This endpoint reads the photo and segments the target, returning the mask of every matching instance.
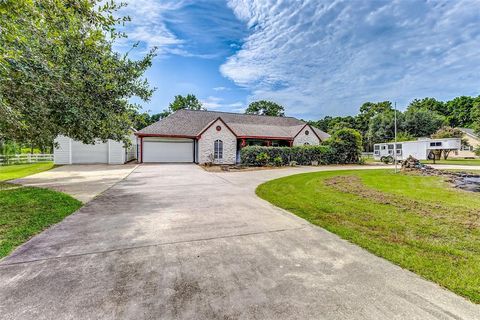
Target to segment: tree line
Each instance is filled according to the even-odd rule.
[[[448,129],[461,127],[472,128],[480,133],[480,97],[461,96],[446,102],[439,101],[433,98],[415,99],[409,104],[404,112],[397,110],[397,125],[398,141],[404,141],[421,137],[429,137],[440,131],[450,132],[459,135],[458,131]],[[364,139],[364,150],[371,151],[375,143],[387,142],[394,140],[394,123],[395,111],[392,102],[388,101],[381,102],[366,102],[361,106],[358,114],[354,116],[343,116],[335,117],[327,116],[317,121],[310,121],[311,124],[326,132],[332,133],[343,128],[351,128],[360,132]]]

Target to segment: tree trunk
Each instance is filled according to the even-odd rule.
[[[443,156],[444,160],[447,160],[450,152],[452,151],[450,150],[443,150]]]

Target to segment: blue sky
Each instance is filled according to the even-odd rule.
[[[209,110],[242,112],[250,101],[261,99],[273,100],[285,106],[287,114],[305,119],[317,119],[327,115],[351,115],[357,113],[362,102],[390,100],[404,108],[413,98],[432,97],[445,101],[459,95],[480,95],[480,1],[473,0],[457,1],[408,1],[350,0],[346,1],[292,0],[275,1],[271,0],[210,0],[200,1],[126,0],[129,5],[120,12],[133,18],[124,29],[130,38],[116,44],[116,50],[127,51],[133,42],[139,41],[140,45],[131,54],[135,59],[155,45],[160,49],[152,67],[145,76],[157,89],[151,101],[143,104],[145,110],[155,113],[164,110],[176,94],[194,93]]]

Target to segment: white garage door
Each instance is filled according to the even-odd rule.
[[[72,141],[72,163],[76,164],[99,163],[108,163],[108,143],[97,142],[97,144],[92,145],[86,144],[76,141]]]
[[[143,162],[193,162],[193,140],[181,140],[177,141],[143,141]]]

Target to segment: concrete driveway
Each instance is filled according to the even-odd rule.
[[[194,165],[141,165],[124,180],[109,189],[59,224],[32,239],[0,263],[0,307],[2,319],[480,319],[480,307],[442,288],[367,252],[256,197],[253,191],[258,183],[274,178],[300,172],[324,170],[329,168],[298,168],[236,173],[209,173]]]
[[[66,165],[23,178],[10,181],[27,186],[33,186],[52,189],[58,191],[66,193],[85,203],[91,200],[99,194],[117,183],[133,171],[137,165],[135,164],[115,165],[94,164],[90,165]]]

